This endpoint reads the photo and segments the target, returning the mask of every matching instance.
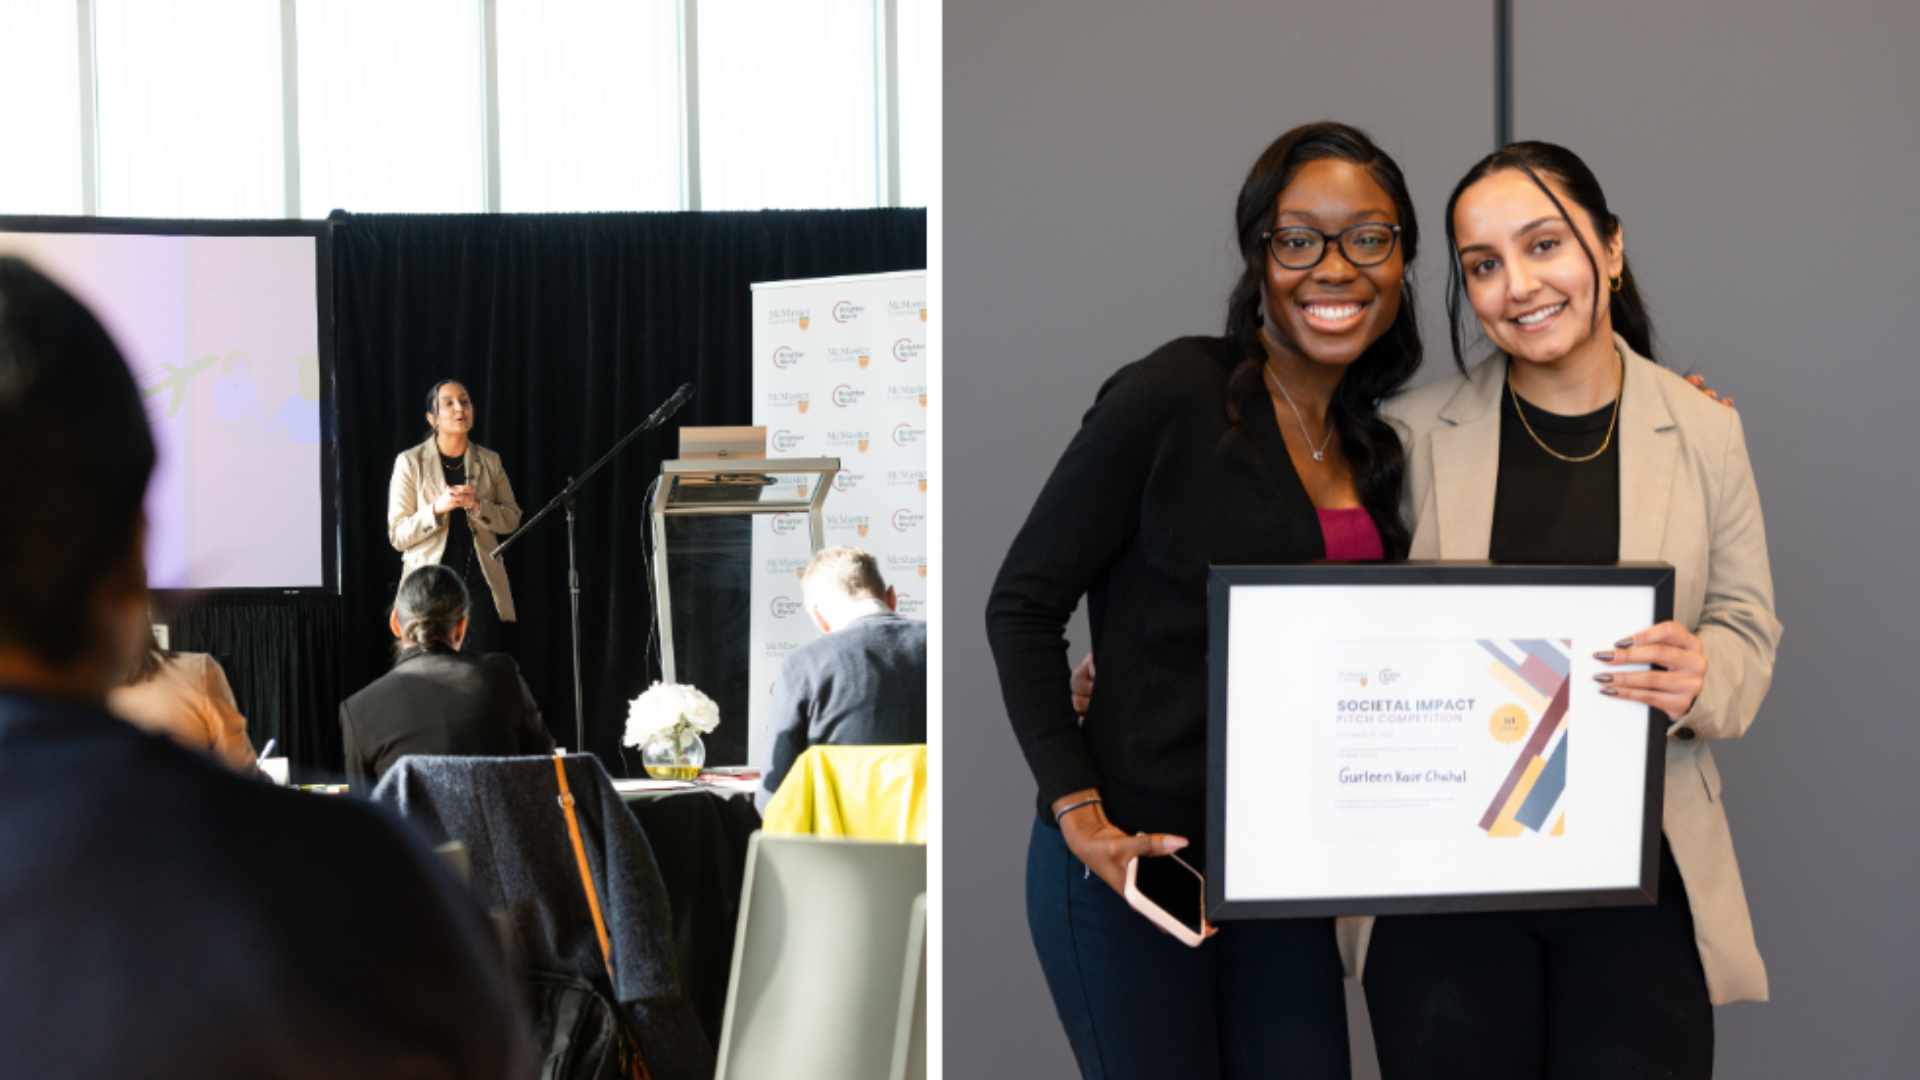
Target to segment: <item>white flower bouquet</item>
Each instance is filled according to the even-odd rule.
[[[624,739],[626,745],[643,749],[655,736],[672,735],[680,748],[690,747],[696,733],[711,733],[720,721],[718,706],[692,685],[654,683],[647,691],[631,702]]]

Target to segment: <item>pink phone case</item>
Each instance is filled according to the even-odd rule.
[[[1139,861],[1137,857],[1128,862],[1127,866],[1124,896],[1130,906],[1183,944],[1192,947],[1199,947],[1210,934],[1212,928],[1202,913],[1201,931],[1197,933],[1172,916],[1138,890],[1136,881]]]

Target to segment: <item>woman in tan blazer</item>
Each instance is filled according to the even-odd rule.
[[[1409,464],[1405,509],[1414,526],[1410,558],[1562,562],[1665,561],[1676,569],[1673,620],[1635,634],[1598,658],[1652,670],[1605,674],[1591,691],[1647,703],[1669,716],[1659,905],[1650,907],[1399,917],[1346,921],[1343,942],[1367,992],[1383,1077],[1708,1077],[1713,1057],[1712,1004],[1768,997],[1709,742],[1744,735],[1769,687],[1779,634],[1760,507],[1739,417],[1649,359],[1651,333],[1624,255],[1623,231],[1591,173],[1575,154],[1550,144],[1521,143],[1488,156],[1460,182],[1448,207],[1455,356],[1466,378],[1427,385],[1387,404],[1386,412],[1405,431]],[[1467,372],[1458,333],[1463,297],[1497,353]]]
[[[248,735],[246,719],[241,715],[223,668],[211,655],[161,650],[149,629],[146,647],[115,689],[108,693],[108,709],[143,730],[167,736],[187,748],[215,757],[237,773],[250,776],[258,773],[256,753]]]
[[[500,624],[515,622],[515,613],[504,562],[486,557],[500,536],[518,527],[522,514],[498,455],[470,440],[476,412],[464,385],[447,379],[429,391],[426,417],[433,430],[432,438],[397,455],[390,485],[388,516],[390,541],[403,557],[403,579],[421,566],[438,563],[456,571],[474,597],[467,637],[469,651],[483,652],[501,649]]]

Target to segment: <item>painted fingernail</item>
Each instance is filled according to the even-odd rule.
[[[1619,693],[1618,689],[1610,687],[1602,687],[1600,691],[1603,695],[1617,697]]]
[[[1594,659],[1602,661],[1613,661],[1615,654],[1613,651],[1602,651],[1593,653]]]
[[[1616,642],[1615,645],[1618,648],[1625,648],[1632,647],[1635,643],[1633,638],[1630,637]]]
[[[1609,683],[1613,681],[1613,677],[1611,674],[1601,673],[1593,676],[1595,681],[1603,683]]]

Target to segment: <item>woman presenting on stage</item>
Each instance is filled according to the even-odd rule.
[[[403,578],[424,565],[440,564],[456,571],[473,596],[464,651],[487,652],[502,649],[501,624],[516,621],[504,563],[486,556],[501,535],[515,530],[523,517],[498,454],[470,441],[476,413],[465,386],[445,379],[431,389],[426,402],[432,437],[397,456],[390,485],[388,516],[390,541],[403,557]]]

